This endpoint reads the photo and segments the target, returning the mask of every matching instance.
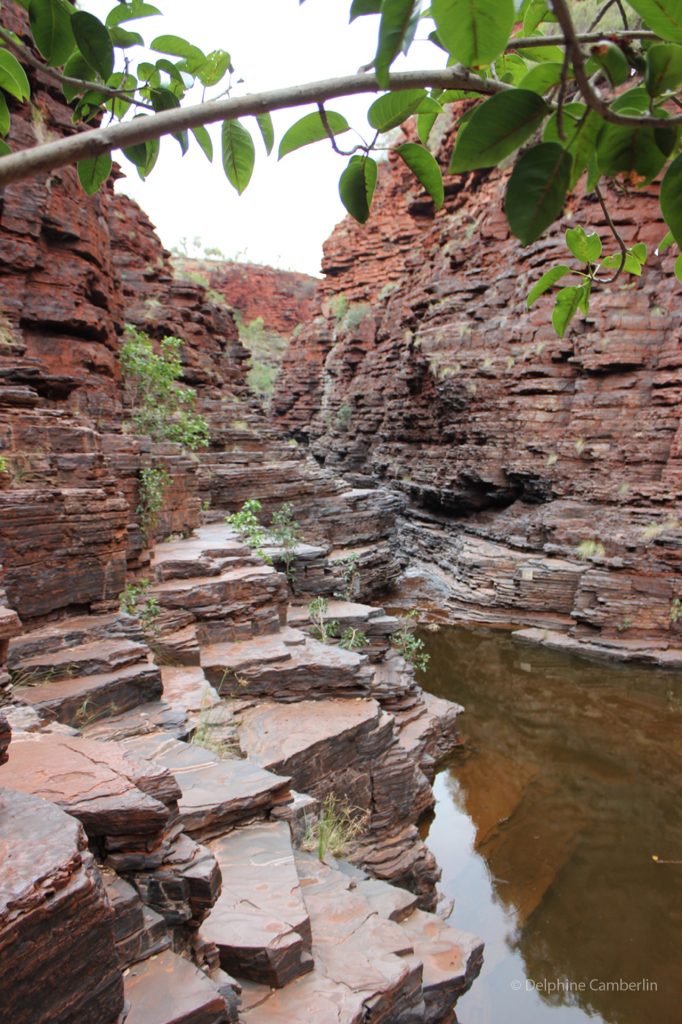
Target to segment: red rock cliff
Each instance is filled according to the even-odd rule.
[[[578,318],[562,341],[552,331],[548,297],[527,312],[524,302],[530,286],[551,264],[565,258],[563,230],[578,221],[600,232],[606,247],[614,248],[597,204],[575,203],[547,237],[524,249],[510,236],[501,209],[505,174],[477,172],[466,179],[446,179],[446,205],[439,214],[393,156],[377,187],[376,212],[367,229],[344,220],[325,246],[325,319],[309,324],[289,349],[273,407],[276,420],[300,438],[309,438],[317,456],[329,466],[391,483],[411,497],[412,511],[403,529],[404,550],[434,567],[443,585],[439,598],[460,618],[559,627],[579,639],[617,645],[622,650],[681,645],[682,625],[674,614],[682,589],[682,535],[677,519],[682,486],[682,321],[681,288],[672,275],[672,257],[653,257],[641,279],[630,278],[593,296],[589,317]],[[664,235],[653,187],[629,196],[608,196],[616,222],[627,242],[644,241],[651,251]]]

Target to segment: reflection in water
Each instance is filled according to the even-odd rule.
[[[678,1024],[682,1019],[682,864],[656,864],[651,855],[682,862],[682,804],[678,788],[682,772],[682,675],[599,663],[517,643],[504,634],[448,628],[422,635],[432,659],[422,685],[431,692],[463,704],[467,712],[459,719],[466,745],[436,778],[437,807],[426,840],[443,867],[442,890],[457,899],[452,924],[480,935],[487,943],[482,975],[458,1006],[460,1024],[575,1024],[589,1020],[620,1024]]]

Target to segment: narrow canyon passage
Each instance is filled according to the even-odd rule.
[[[460,720],[465,744],[436,778],[436,813],[427,827],[427,843],[443,867],[442,890],[456,901],[453,916],[459,926],[486,936],[486,954],[482,975],[457,1009],[462,1024],[579,1024],[588,1020],[621,1024],[674,1024],[679,1020],[682,907],[679,854],[682,824],[676,781],[682,760],[682,679],[681,674],[595,662],[520,643],[501,633],[448,628],[423,634],[432,660],[423,682],[430,692],[466,705]]]

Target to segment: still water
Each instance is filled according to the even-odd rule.
[[[467,711],[459,719],[465,745],[436,777],[436,813],[423,831],[443,870],[441,889],[457,901],[450,922],[486,940],[483,973],[457,1007],[460,1024],[581,1024],[588,1021],[612,1024],[682,1024],[682,674],[588,661],[516,642],[504,634],[445,627],[438,632],[422,634],[432,659],[421,684],[432,693],[463,703]]]

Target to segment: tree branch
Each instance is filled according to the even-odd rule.
[[[619,247],[621,255],[619,267],[611,277],[606,279],[595,278],[601,284],[610,284],[616,281],[623,271],[628,251],[624,240],[616,227],[607,207],[601,191],[598,185],[595,185],[594,192],[598,200],[606,220],[607,224]]]
[[[644,116],[624,115],[612,110],[609,105],[594,89],[585,70],[586,59],[581,48],[581,39],[585,42],[585,37],[579,37],[576,32],[566,0],[551,0],[552,8],[563,33],[562,41],[567,48],[573,65],[576,82],[586,104],[606,121],[610,123],[636,127],[669,127],[682,123],[682,116],[663,118]],[[632,33],[607,33],[607,38],[626,37]],[[600,38],[605,39],[603,34]]]
[[[86,130],[69,137],[0,157],[0,187],[42,172],[48,172],[87,158],[92,158],[119,148],[132,146],[176,132],[240,117],[323,102],[345,96],[386,91],[374,75],[363,74],[332,79],[289,88],[233,98],[220,99],[145,116],[103,128]],[[510,86],[491,79],[483,79],[461,68],[441,70],[405,72],[391,75],[388,86],[392,91],[424,87],[466,90],[488,95],[507,90]]]
[[[600,32],[590,32],[577,35],[574,28],[574,35],[577,42],[581,44],[602,42],[606,39],[614,42],[639,40],[660,41],[660,37],[654,32],[643,30],[616,30]],[[568,35],[560,35],[525,37],[514,38],[510,39],[505,49],[519,49],[552,45],[563,46],[567,44]]]

